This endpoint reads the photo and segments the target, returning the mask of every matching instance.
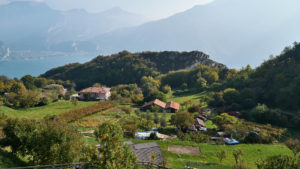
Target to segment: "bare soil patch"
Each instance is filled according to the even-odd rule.
[[[168,146],[168,151],[173,153],[180,154],[196,155],[199,155],[200,153],[199,147],[187,146]]]

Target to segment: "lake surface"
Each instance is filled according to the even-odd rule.
[[[19,78],[24,76],[25,75],[29,74],[33,76],[38,76],[53,68],[60,66],[62,66],[66,64],[73,63],[77,62],[82,63],[86,62],[92,59],[93,57],[84,56],[80,57],[78,56],[74,57],[66,56],[60,57],[56,56],[58,57],[53,57],[40,60],[18,60],[4,61],[0,61],[0,75],[4,75],[10,78]]]

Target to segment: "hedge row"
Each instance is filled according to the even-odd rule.
[[[67,112],[63,113],[59,115],[58,114],[58,118],[66,122],[71,122],[86,116],[91,115],[95,113],[103,111],[112,107],[115,106],[116,103],[113,101],[101,101],[96,104],[95,104],[85,107],[77,109],[71,110]]]

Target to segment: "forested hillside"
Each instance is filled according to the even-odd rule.
[[[300,44],[295,43],[294,47],[287,47],[279,56],[272,58],[265,62],[259,67],[254,70],[245,70],[234,77],[227,82],[225,86],[239,89],[243,89],[247,88],[252,89],[255,95],[257,102],[264,103],[272,107],[277,107],[288,110],[295,110],[295,111],[300,109],[300,96],[299,98],[300,90]]]
[[[75,63],[53,69],[40,76],[48,78],[64,80],[68,79],[76,83],[78,89],[90,86],[95,83],[99,83],[110,86],[121,84],[139,83],[141,78],[144,76],[156,76],[163,73],[167,73],[169,71],[190,68],[200,64],[206,65],[210,67],[225,68],[224,65],[213,61],[209,59],[209,56],[201,52],[196,51],[190,52],[153,52],[131,53],[124,51],[117,54],[109,56],[99,56],[91,61],[84,64]]]
[[[293,47],[287,47],[278,57],[272,57],[257,68],[253,69],[249,66],[239,71],[232,71],[231,77],[226,79],[218,90],[213,90],[209,104],[212,107],[218,107],[225,111],[241,111],[244,118],[257,122],[270,124],[287,127],[294,127],[298,128],[300,123],[300,118],[299,114],[300,108],[300,44],[296,42]]]

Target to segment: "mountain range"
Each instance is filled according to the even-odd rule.
[[[81,46],[77,46],[77,41],[85,41],[104,33],[123,28],[136,26],[147,21],[145,17],[125,11],[117,7],[109,10],[98,13],[89,13],[82,9],[77,9],[66,11],[60,11],[52,9],[45,4],[40,2],[20,1],[16,1],[8,4],[0,6],[0,40],[4,42],[12,51],[36,51],[69,52],[75,52],[79,51]],[[81,45],[84,46],[86,52],[97,52],[97,48],[89,49],[88,42]],[[12,59],[18,59],[19,55]]]
[[[125,11],[117,7],[110,10],[98,13],[89,13],[81,9],[76,9],[68,11],[60,11],[49,8],[46,4],[38,2],[14,2],[0,6],[0,39],[7,49],[2,52],[2,60],[8,60],[4,66],[15,60],[41,60],[56,56],[52,66],[53,67],[80,60],[87,61],[97,55],[108,55],[124,50],[132,52],[153,51],[190,51],[197,50],[202,51],[210,55],[212,59],[225,64],[230,67],[239,68],[248,64],[256,66],[265,60],[271,54],[282,52],[282,46],[287,46],[300,39],[300,19],[300,2],[295,0],[266,0],[262,1],[258,0],[247,1],[233,0],[215,0],[214,2],[206,5],[196,6],[188,10],[160,20],[150,21],[145,17]],[[37,71],[26,71],[32,72],[36,75],[43,73],[44,69]],[[0,67],[0,73],[9,75],[10,73]],[[31,62],[27,61],[23,66],[28,65],[28,69],[32,70]],[[65,56],[69,59],[59,59]],[[21,74],[27,73],[22,70]]]

